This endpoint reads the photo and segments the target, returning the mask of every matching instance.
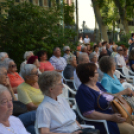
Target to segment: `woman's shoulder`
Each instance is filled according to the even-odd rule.
[[[12,115],[9,117],[9,121],[11,122],[20,123],[21,122],[20,119]]]

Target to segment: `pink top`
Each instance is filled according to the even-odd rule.
[[[47,62],[43,63],[45,62],[40,62],[40,66],[39,69],[42,70],[43,69],[45,71],[51,71],[55,70],[54,66],[48,61]]]

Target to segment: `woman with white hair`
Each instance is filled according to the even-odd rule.
[[[66,62],[67,60],[71,55],[70,51],[70,47],[68,46],[64,46],[63,50],[64,52],[64,56],[63,57],[65,58]]]
[[[26,60],[22,62],[20,66],[20,71],[22,69],[25,64],[26,64],[28,59],[35,54],[33,54],[33,51],[32,51],[26,51],[24,54],[24,60]]]
[[[99,66],[97,62],[98,60],[97,54],[94,52],[92,52],[89,56],[90,61],[96,65],[97,67],[98,69],[99,67]]]
[[[61,134],[70,133],[75,134],[80,132],[73,132],[76,130],[80,128],[82,128],[76,120],[76,116],[74,112],[73,112],[65,98],[59,95],[63,94],[62,93],[63,85],[61,81],[61,76],[58,72],[54,71],[47,71],[40,75],[38,83],[41,90],[45,96],[43,101],[39,106],[36,113],[36,123],[40,134],[57,133],[63,133]]]
[[[8,54],[5,52],[0,52],[0,61],[2,61],[6,58],[8,58]]]
[[[17,94],[17,88],[20,84],[24,82],[24,81],[20,76],[17,71],[17,66],[13,60],[9,58],[7,58],[3,61],[3,65],[7,70],[7,74],[9,78],[11,86],[15,94],[16,92]]]
[[[6,87],[0,84],[0,134],[31,134],[29,133],[28,133],[22,123],[19,119],[20,118],[17,118],[13,116],[12,117],[13,108],[12,97],[10,93]]]
[[[37,81],[38,83],[38,71],[36,66],[32,64],[26,64],[21,71],[21,73],[25,81],[25,82],[18,86],[17,90],[18,94],[18,97],[19,101],[20,101],[25,104],[26,104],[27,107],[29,111],[32,110],[36,110],[38,106],[42,101],[44,97],[41,91],[40,91]]]

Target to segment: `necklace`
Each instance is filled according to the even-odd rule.
[[[2,126],[8,130],[10,132],[14,134],[18,134],[16,133],[15,133],[14,129],[11,127],[5,127],[2,123]]]

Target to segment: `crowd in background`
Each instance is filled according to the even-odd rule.
[[[126,48],[123,44],[120,47],[113,42],[102,41],[97,44],[95,42],[93,46],[90,45],[90,39],[87,35],[84,39],[80,38],[78,46],[76,47],[76,51],[72,52],[69,46],[64,46],[62,51],[58,46],[53,49],[53,54],[48,61],[47,52],[43,50],[37,52],[36,56],[33,51],[26,51],[24,54],[24,59],[20,66],[20,72],[17,71],[17,66],[15,62],[15,59],[11,59],[7,52],[0,52],[0,134],[35,134],[34,124],[38,129],[39,134],[58,133],[67,133],[78,134],[82,131],[75,131],[81,128],[80,123],[76,120],[76,116],[70,107],[69,103],[67,102],[65,98],[60,95],[62,94],[64,80],[62,79],[63,75],[66,79],[73,80],[74,84],[70,82],[65,83],[76,92],[76,101],[78,105],[83,116],[87,118],[107,121],[108,127],[110,134],[132,134],[134,131],[134,126],[128,121],[119,114],[113,112],[111,106],[105,110],[102,110],[108,107],[108,103],[114,99],[114,97],[119,97],[122,95],[134,95],[133,91],[128,88],[124,89],[122,85],[123,82],[129,82],[133,80],[122,77],[116,77],[115,70],[122,72],[122,68],[128,68],[132,71],[134,71],[134,51],[133,46],[134,34],[132,34],[132,38],[127,42],[130,44],[130,49]],[[13,107],[17,101],[26,106],[27,112],[22,113],[16,117],[12,115]],[[91,123],[87,122],[87,124],[91,124],[95,126],[95,128],[100,130],[100,134],[105,134],[106,132],[102,124],[98,123]],[[99,103],[99,107],[97,100],[98,96],[100,96]],[[62,58],[61,51],[64,53]],[[132,116],[132,117],[134,121],[134,117]]]

